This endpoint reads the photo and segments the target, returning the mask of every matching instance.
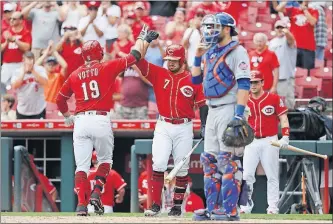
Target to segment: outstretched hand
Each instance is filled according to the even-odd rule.
[[[159,33],[157,31],[151,30],[150,30],[146,36],[144,40],[148,42],[149,43],[150,43],[154,40],[155,40],[159,37]]]

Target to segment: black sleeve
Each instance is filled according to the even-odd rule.
[[[207,117],[208,113],[208,107],[209,106],[205,105],[199,108],[200,114],[201,126],[205,126],[206,124]]]

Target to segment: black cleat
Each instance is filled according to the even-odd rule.
[[[90,204],[94,206],[94,210],[96,214],[101,215],[105,214],[104,213],[104,207],[101,201],[100,196],[96,193],[92,193],[90,200]]]
[[[181,206],[173,206],[168,214],[168,216],[180,216],[182,215]]]
[[[144,213],[145,216],[150,217],[156,216],[160,214],[161,212],[161,207],[158,205],[154,203],[151,207],[151,208],[146,210]]]
[[[76,210],[77,216],[89,216],[87,207],[83,205],[78,205]]]

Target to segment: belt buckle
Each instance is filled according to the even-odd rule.
[[[88,115],[94,115],[94,111],[88,111]]]

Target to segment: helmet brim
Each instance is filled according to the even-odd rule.
[[[181,57],[167,56],[162,59],[167,60],[180,60],[181,58]]]

